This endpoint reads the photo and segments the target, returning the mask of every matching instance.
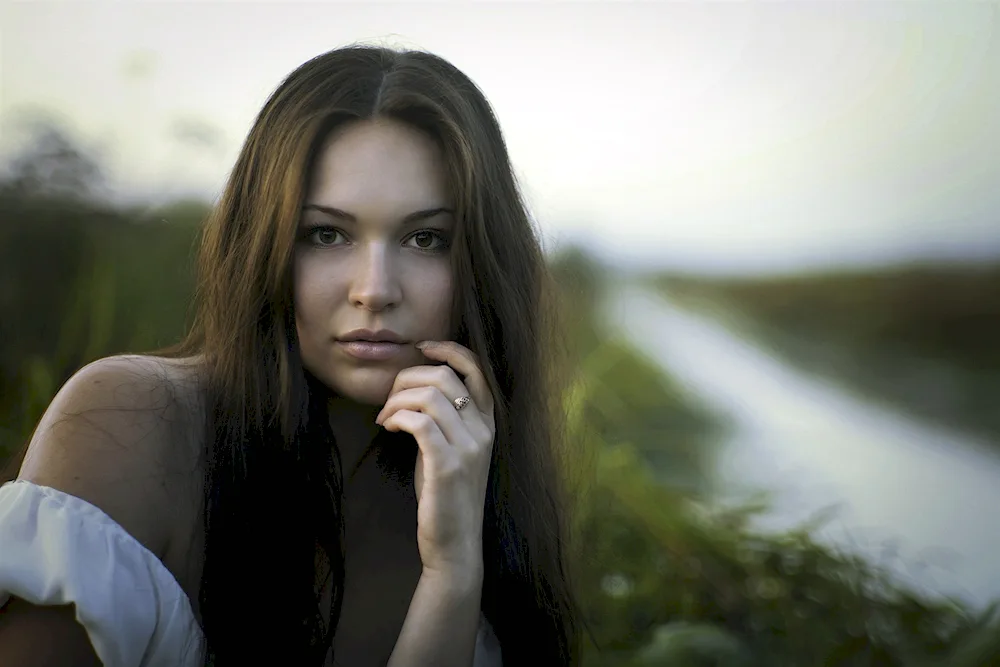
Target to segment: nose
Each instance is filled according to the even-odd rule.
[[[398,304],[402,296],[402,292],[393,255],[387,244],[381,243],[368,243],[358,255],[360,260],[356,265],[349,295],[350,303],[356,307],[374,312],[379,312],[393,307]]]

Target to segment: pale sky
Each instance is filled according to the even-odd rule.
[[[85,143],[103,150],[121,187],[168,197],[187,192],[216,195],[257,110],[284,75],[313,55],[349,42],[374,40],[431,50],[449,59],[478,83],[496,108],[527,198],[549,244],[575,239],[618,260],[721,270],[764,270],[919,254],[1000,254],[1000,4],[883,2],[681,3],[446,2],[428,3],[75,2],[0,1],[0,150],[9,152],[17,140],[11,120],[19,110],[41,108],[58,112]],[[192,120],[217,126],[225,139],[215,152],[177,142],[173,127]]]

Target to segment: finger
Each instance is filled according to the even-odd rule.
[[[472,352],[463,346],[452,341],[424,341],[416,345],[424,355],[431,359],[445,362],[462,376],[472,399],[482,412],[492,415],[494,410],[494,399],[483,374],[478,360]]]
[[[419,387],[407,389],[394,394],[390,397],[376,419],[376,423],[385,422],[394,414],[400,411],[420,412],[431,417],[437,425],[448,445],[464,447],[475,443],[475,438],[464,418],[445,395],[437,387],[424,385]],[[471,409],[469,419],[477,419],[482,426],[482,415]],[[481,433],[481,429],[476,429],[477,433]]]
[[[407,368],[397,374],[390,392],[390,397],[396,393],[410,389],[428,386],[436,387],[449,401],[453,401],[459,397],[469,395],[469,388],[449,365],[424,365]]]
[[[433,387],[439,390],[466,424],[478,434],[481,426],[493,423],[493,414],[482,412],[475,400],[460,409],[455,405],[456,398],[471,397],[472,393],[469,387],[448,364],[409,367],[398,373],[390,393],[390,398],[397,393],[411,389],[423,387]],[[449,434],[449,440],[454,439]]]
[[[449,447],[444,435],[437,424],[431,416],[420,412],[408,410],[398,410],[383,421],[382,427],[391,432],[405,432],[410,434],[414,437],[425,462],[432,467],[440,466],[447,459]]]

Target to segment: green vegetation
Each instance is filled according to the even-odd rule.
[[[1000,633],[992,613],[974,614],[955,602],[926,599],[896,587],[876,566],[816,543],[808,527],[782,535],[762,535],[750,527],[755,508],[724,511],[713,509],[706,475],[726,424],[634,348],[604,332],[592,309],[602,285],[602,273],[581,254],[569,252],[553,260],[574,374],[564,397],[576,503],[573,527],[574,578],[590,633],[585,663],[594,666],[789,666],[846,665],[972,667],[1000,663]],[[155,212],[122,211],[79,200],[8,189],[0,201],[0,302],[4,314],[0,347],[0,457],[9,456],[27,439],[42,410],[68,376],[87,361],[118,352],[152,350],[178,340],[187,319],[192,283],[189,261],[204,207],[189,204]]]
[[[601,329],[592,319],[574,350],[578,373],[566,397],[571,441],[579,457],[594,462],[593,473],[580,483],[575,554],[582,605],[600,650],[589,653],[588,665],[752,665],[756,666],[873,665],[988,665],[1000,660],[1000,649],[991,611],[978,616],[952,601],[927,599],[898,586],[888,573],[856,556],[817,543],[810,526],[778,536],[754,531],[751,519],[765,508],[714,509],[695,478],[704,473],[721,430],[718,419],[623,341],[593,333]],[[600,271],[575,252],[555,261],[565,308],[574,324],[587,320],[588,305],[596,302]],[[656,468],[680,466],[691,479],[675,485]],[[658,406],[662,413],[653,419],[647,406]]]
[[[1000,441],[1000,275],[1000,263],[984,265],[941,266],[907,266],[874,270],[746,280],[671,275],[657,277],[656,284],[673,298],[695,307],[738,318],[740,329],[777,354],[802,367],[825,374],[872,399],[919,417]]]
[[[188,204],[143,213],[117,211],[68,198],[25,197],[9,190],[0,193],[0,312],[4,313],[0,334],[0,461],[23,445],[53,394],[77,368],[101,357],[121,352],[154,350],[178,341],[184,330],[192,287],[191,261],[199,222],[208,209]]]

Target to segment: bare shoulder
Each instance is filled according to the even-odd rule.
[[[145,356],[116,356],[95,361],[74,374],[57,394],[39,422],[17,477],[73,495],[96,505],[154,553],[163,557],[177,518],[177,488],[187,488],[192,475],[198,474],[201,446],[200,364],[194,359],[167,359]]]

